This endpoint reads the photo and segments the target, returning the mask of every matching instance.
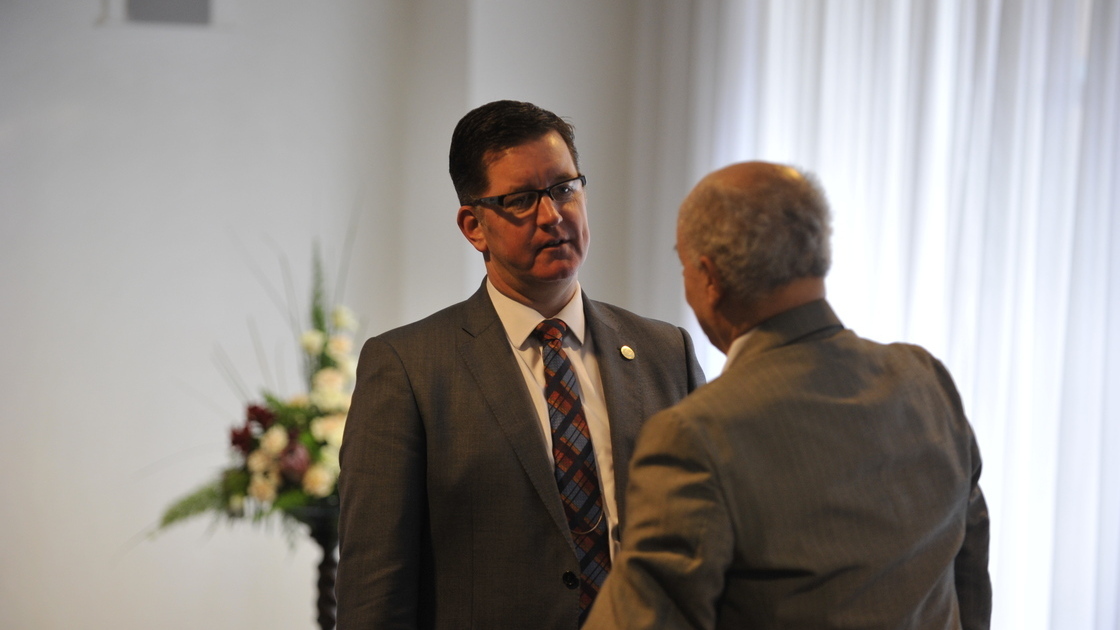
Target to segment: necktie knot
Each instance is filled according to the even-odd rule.
[[[561,342],[568,329],[566,323],[560,319],[553,318],[541,321],[534,330],[534,334],[544,343],[550,345]]]

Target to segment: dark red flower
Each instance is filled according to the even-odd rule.
[[[235,428],[230,430],[230,440],[232,445],[239,450],[242,454],[247,455],[253,450],[254,440],[251,429],[247,423],[246,425],[239,429]]]
[[[268,429],[275,421],[275,415],[271,410],[265,407],[257,405],[250,405],[247,409],[247,421],[254,422],[259,425],[262,429]]]
[[[293,442],[289,446],[280,456],[279,460],[281,471],[285,478],[294,483],[299,483],[302,479],[310,464],[310,454],[306,447],[300,442]]]

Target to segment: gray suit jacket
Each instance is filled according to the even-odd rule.
[[[339,630],[410,628],[532,628],[573,630],[577,627],[579,590],[570,586],[579,568],[537,416],[505,332],[483,285],[471,298],[420,321],[368,340],[360,356],[357,381],[342,446],[340,548],[337,588]],[[626,486],[628,463],[639,428],[648,416],[677,402],[704,381],[687,332],[584,297],[585,310],[600,369],[608,411],[617,488]],[[620,346],[629,344],[637,356],[629,361],[620,355]],[[619,491],[620,530],[626,515]]]
[[[642,430],[633,459],[627,498],[629,518],[621,552],[584,628],[919,629],[987,629],[992,606],[988,567],[988,514],[978,482],[981,464],[976,442],[949,374],[940,363],[917,345],[880,345],[847,332],[823,299],[784,313],[758,326],[724,374],[676,406],[651,418]]]

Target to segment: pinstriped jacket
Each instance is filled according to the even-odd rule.
[[[620,553],[584,628],[904,629],[986,629],[990,622],[991,590],[988,571],[989,517],[978,482],[981,468],[978,446],[949,373],[921,347],[904,344],[883,345],[859,338],[845,327],[822,299],[780,314],[756,327],[722,376],[647,422],[636,445],[627,493],[628,521]]]
[[[424,319],[368,340],[362,351],[341,454],[340,558],[337,576],[338,630],[413,628],[529,628],[574,630],[577,625],[579,592],[571,588],[571,574],[580,575],[575,552],[550,463],[543,456],[539,421],[504,330],[483,284],[471,298]],[[584,307],[600,370],[609,418],[616,487],[625,488],[628,463],[638,431],[646,418],[675,403],[704,381],[687,332],[584,297]],[[636,357],[628,361],[618,353],[622,345],[632,346]],[[625,527],[625,505],[619,496],[620,531]]]

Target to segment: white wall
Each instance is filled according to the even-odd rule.
[[[315,548],[302,538],[290,550],[282,534],[242,525],[210,529],[204,519],[147,539],[144,535],[168,502],[209,478],[226,460],[225,436],[246,402],[214,364],[215,347],[228,355],[252,397],[264,385],[298,389],[292,331],[264,285],[281,286],[280,255],[292,266],[296,306],[305,306],[311,243],[321,242],[330,273],[339,268],[348,224],[358,210],[356,247],[349,264],[346,300],[366,321],[366,333],[378,333],[465,297],[481,278],[481,264],[454,227],[455,200],[446,171],[446,146],[456,120],[470,108],[497,97],[532,100],[574,120],[592,197],[593,252],[583,279],[591,294],[625,304],[625,193],[629,188],[627,158],[632,2],[570,2],[562,13],[548,1],[213,0],[213,25],[202,27],[129,24],[123,19],[123,0],[0,0],[0,291],[5,334],[0,337],[0,505],[4,505],[0,555],[0,628],[312,628]],[[285,371],[284,383],[266,382],[250,339],[250,319],[269,357],[269,371]]]
[[[595,297],[628,306],[627,234],[631,100],[634,2],[587,0],[476,0],[472,2],[418,0],[407,50],[414,71],[406,79],[410,102],[405,115],[404,172],[402,187],[402,215],[396,219],[404,240],[395,245],[408,262],[397,274],[403,298],[401,321],[415,320],[475,291],[484,275],[481,257],[468,246],[454,223],[458,204],[447,173],[447,152],[451,133],[460,117],[474,107],[499,99],[531,101],[566,118],[575,125],[582,170],[588,175],[589,219],[593,236],[590,254],[580,276],[583,286]],[[418,255],[418,252],[440,251],[444,256]]]
[[[592,296],[628,306],[627,232],[631,120],[635,3],[597,0],[568,0],[562,3],[545,0],[496,0],[476,3],[472,31],[480,35],[472,39],[471,105],[507,98],[532,101],[568,119],[575,127],[582,171],[588,176],[587,192],[591,242],[589,255],[580,275],[582,285]]]

